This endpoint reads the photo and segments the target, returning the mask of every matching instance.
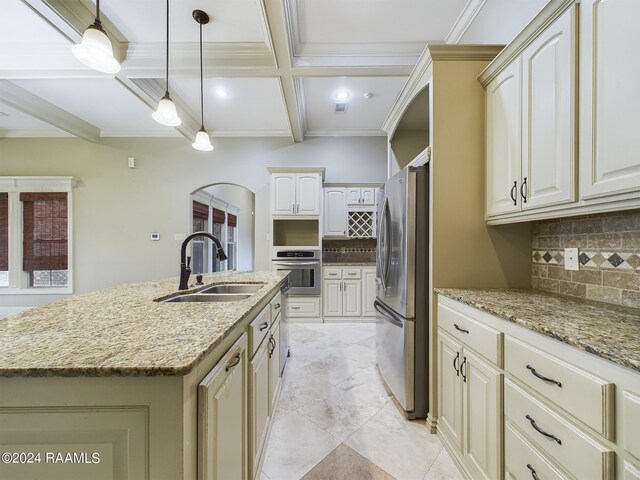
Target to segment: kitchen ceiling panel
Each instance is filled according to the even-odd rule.
[[[171,0],[170,5],[170,36],[172,42],[198,42],[198,26],[192,16],[192,11],[196,9],[204,10],[211,18],[211,22],[203,27],[203,42],[265,42],[265,37],[257,0],[218,0],[214,1],[190,0]],[[101,2],[101,10],[126,38],[130,42],[164,42],[166,33],[166,0],[110,0]],[[83,0],[86,5],[93,9],[95,2]]]
[[[71,135],[38,119],[28,115],[7,105],[0,103],[0,137],[11,136],[71,136]]]
[[[18,44],[58,44],[69,45],[70,41],[61,34],[51,27],[36,13],[29,7],[19,0],[0,0],[0,44]]]
[[[305,78],[303,82],[307,121],[307,128],[310,135],[335,133],[343,135],[351,133],[356,134],[382,134],[381,129],[382,124],[394,103],[406,81],[406,77],[357,77],[339,78]],[[334,97],[338,91],[348,91],[349,95],[346,113],[335,113],[335,104],[341,101]],[[368,100],[363,97],[366,93],[373,94]]]
[[[164,133],[171,136],[175,129],[158,124],[151,118],[152,110],[133,95],[130,91],[113,79],[49,79],[45,80],[15,80],[15,84],[99,128],[105,136],[158,135]]]
[[[289,135],[288,121],[279,80],[275,78],[204,78],[204,90],[205,126],[210,134],[225,135],[238,135],[242,132],[246,132],[247,136],[264,134],[283,135]],[[200,120],[200,82],[198,78],[177,78],[171,82],[173,92],[180,97],[196,119]],[[227,93],[226,97],[221,97],[216,91],[223,91]]]

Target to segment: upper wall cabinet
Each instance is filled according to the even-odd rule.
[[[556,20],[532,42],[487,85],[487,217],[575,201],[575,132],[576,128],[574,103],[575,27],[575,9],[571,8]]]
[[[271,214],[275,216],[320,216],[320,207],[322,187],[322,172],[286,172],[272,171],[271,176],[270,194],[271,202]]]
[[[347,224],[347,210],[346,193],[347,189],[338,187],[328,187],[324,189],[324,223],[323,236],[346,236]]]
[[[348,187],[347,190],[347,199],[349,205],[364,205],[371,206],[375,205],[375,194],[376,188],[372,187]]]
[[[613,1],[583,0],[581,4],[580,39],[580,198],[586,199],[640,190],[640,151],[635,143],[640,127],[640,97],[637,90],[637,83],[640,76],[640,56],[637,49],[640,44],[640,31],[637,24],[640,17],[640,2],[636,0],[617,0]]]
[[[489,223],[504,223],[601,212],[640,207],[640,156],[632,138],[640,129],[640,99],[634,90],[634,79],[640,75],[640,58],[635,51],[640,35],[632,19],[640,18],[640,2],[633,0],[551,0],[535,19],[496,58],[479,77],[486,90],[487,111],[486,138],[487,165],[486,176],[486,213]]]

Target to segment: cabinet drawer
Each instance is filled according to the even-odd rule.
[[[361,269],[359,268],[344,268],[342,272],[344,280],[345,279],[360,279],[361,277]]]
[[[290,296],[287,306],[287,316],[293,318],[313,318],[320,317],[320,297],[306,298],[298,298]]]
[[[342,269],[340,268],[326,268],[326,266],[323,270],[324,273],[323,278],[326,279],[341,279],[342,277]]]
[[[455,338],[468,346],[498,366],[502,366],[502,341],[503,333],[484,325],[473,319],[444,305],[438,305],[438,322],[440,327]]]
[[[510,477],[514,479],[527,479],[534,478],[534,472],[540,479],[551,480],[570,480],[565,475],[559,472],[545,455],[535,449],[524,436],[520,434],[510,422],[505,423],[505,470]]]
[[[577,427],[547,406],[532,397],[523,390],[507,379],[505,383],[505,415],[510,421],[526,434],[533,444],[542,450],[573,475],[580,480],[603,479],[615,479],[615,455],[613,451],[603,446]]]
[[[607,438],[613,439],[615,423],[614,418],[615,407],[614,400],[615,385],[592,375],[557,358],[541,351],[510,336],[505,337],[505,370],[523,382],[528,386],[571,414]]]
[[[282,308],[282,304],[281,293],[277,293],[271,301],[270,303],[271,311],[271,323],[274,323]]]
[[[623,394],[623,420],[622,424],[624,425],[623,448],[638,459],[640,459],[640,429],[637,427],[640,426],[640,397],[630,392],[626,391]]]
[[[268,306],[263,309],[253,322],[251,322],[249,329],[249,351],[251,357],[255,353],[264,338],[265,338],[269,331],[271,307]]]

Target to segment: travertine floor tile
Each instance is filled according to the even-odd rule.
[[[447,451],[444,448],[438,456],[429,470],[424,480],[464,480],[464,478],[457,468],[454,462],[449,455]]]
[[[343,444],[332,452],[321,462],[312,469],[308,474],[303,477],[303,480],[395,480],[391,476],[374,464],[347,446]]]

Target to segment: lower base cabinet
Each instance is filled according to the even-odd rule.
[[[280,317],[279,315],[274,323],[273,323],[268,341],[270,345],[268,345],[269,367],[269,414],[273,417],[276,407],[281,384],[280,369],[280,347],[278,343],[280,340]]]
[[[248,479],[247,404],[247,335],[243,334],[235,344],[202,381],[198,388],[199,413],[200,417],[198,446],[199,450],[199,480],[217,480],[240,479],[244,480]]]
[[[251,429],[250,433],[251,443],[251,478],[255,478],[255,473],[259,467],[266,440],[270,418],[270,406],[269,381],[270,371],[268,346],[269,342],[265,339],[256,352],[250,364],[250,411]]]
[[[364,268],[356,266],[346,266],[342,267],[325,267],[322,294],[323,317],[338,320],[343,319],[349,321],[363,317],[375,317],[376,312],[374,307],[375,295],[375,268],[369,267]]]

